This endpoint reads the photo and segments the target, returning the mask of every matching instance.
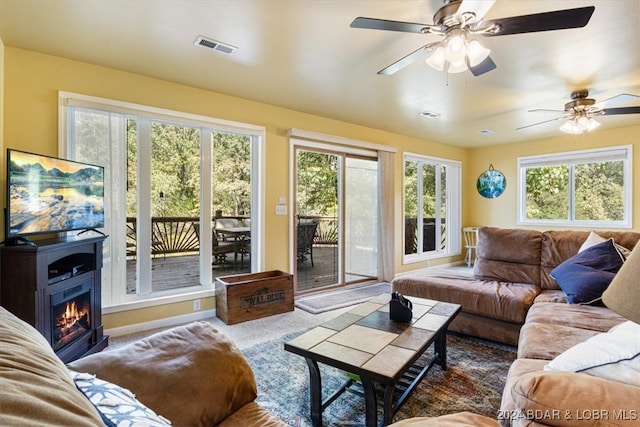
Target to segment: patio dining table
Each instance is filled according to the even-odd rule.
[[[216,228],[216,231],[224,236],[232,237],[235,246],[234,249],[234,266],[238,265],[237,264],[238,253],[240,253],[243,261],[244,256],[244,247],[246,244],[251,232],[251,228],[246,226],[237,226],[233,227],[224,227]]]

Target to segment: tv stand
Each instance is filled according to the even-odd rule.
[[[26,245],[35,247],[37,246],[35,242],[28,239],[28,238],[20,236],[21,237],[16,237],[5,239],[4,241],[0,242],[0,245],[5,244],[3,245],[10,246],[15,246]]]
[[[100,351],[108,345],[108,336],[103,334],[101,292],[101,271],[103,264],[103,243],[106,237],[96,236],[88,238],[79,239],[68,237],[37,240],[37,245],[21,244],[0,247],[0,304],[20,318],[34,326],[48,341],[60,359],[66,363],[88,354]],[[73,309],[74,315],[66,316],[67,309]],[[69,325],[68,319],[73,319],[75,314],[76,323]]]

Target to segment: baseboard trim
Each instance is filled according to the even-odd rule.
[[[105,329],[104,334],[115,337],[129,334],[136,333],[158,328],[166,328],[204,319],[214,317],[216,313],[215,309],[212,309],[166,318],[145,322],[138,323],[109,329]]]

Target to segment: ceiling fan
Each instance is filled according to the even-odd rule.
[[[609,106],[633,100],[640,96],[625,93],[614,96],[598,103],[593,98],[589,98],[588,90],[579,90],[571,93],[571,101],[566,103],[563,110],[535,109],[528,112],[545,112],[560,113],[560,115],[552,119],[520,127],[515,130],[518,130],[558,120],[568,119],[560,128],[563,132],[574,134],[578,134],[590,131],[596,128],[600,125],[594,118],[594,116],[616,115],[627,114],[640,114],[640,106],[609,108],[604,108]]]
[[[446,64],[448,73],[462,72],[469,69],[475,77],[495,69],[496,65],[489,56],[490,50],[485,48],[476,39],[470,39],[471,36],[482,36],[489,37],[584,27],[589,21],[595,9],[591,6],[495,19],[483,21],[484,16],[494,4],[496,0],[444,0],[445,4],[434,15],[432,24],[415,23],[372,18],[358,17],[350,24],[352,28],[369,29],[437,35],[445,38],[441,41],[427,44],[378,72],[382,75],[392,74],[428,54],[427,63],[437,70],[443,70]]]

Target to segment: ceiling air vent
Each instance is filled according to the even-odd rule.
[[[226,54],[230,54],[237,50],[237,47],[217,41],[203,37],[204,36],[200,36],[195,40],[194,45],[203,47],[222,53]]]

